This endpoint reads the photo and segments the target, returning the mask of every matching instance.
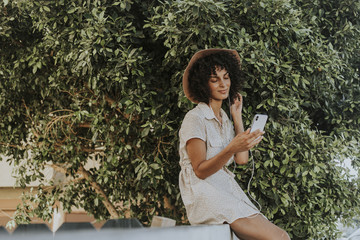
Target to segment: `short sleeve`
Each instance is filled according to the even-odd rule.
[[[179,134],[180,134],[180,139],[185,145],[188,140],[189,140],[193,138],[198,138],[206,142],[206,132],[205,128],[204,119],[199,116],[196,114],[192,113],[188,113],[183,120]]]

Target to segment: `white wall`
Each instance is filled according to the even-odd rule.
[[[6,160],[7,158],[0,154],[0,183],[0,187],[14,187],[16,184],[15,172],[15,168],[13,164],[10,165]],[[56,179],[61,181],[66,179],[65,178],[60,176],[62,174],[57,173],[50,167],[45,167],[45,169],[43,172],[45,178],[49,180],[55,177]],[[89,159],[84,167],[85,169],[94,168],[94,167],[98,169],[100,168],[100,164],[98,162],[91,158],[89,158]],[[35,181],[26,186],[30,187],[34,187],[39,185],[39,181]],[[26,165],[26,162],[21,163]]]
[[[0,156],[0,183],[0,187],[15,187],[16,185],[16,181],[14,169],[14,165],[10,165],[9,163],[5,161],[4,156]],[[50,179],[52,178],[54,174],[54,170],[52,168],[48,167],[43,172],[46,179]],[[28,187],[38,186],[40,182],[36,181],[29,184]]]

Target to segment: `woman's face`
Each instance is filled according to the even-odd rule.
[[[215,68],[215,73],[213,73],[210,77],[209,81],[210,97],[214,100],[222,100],[226,99],[229,95],[229,93],[231,82],[229,75],[229,74],[226,69],[222,69],[218,67]]]

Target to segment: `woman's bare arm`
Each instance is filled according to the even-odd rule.
[[[252,148],[261,141],[261,137],[260,136],[264,133],[259,130],[252,133],[248,130],[235,136],[235,137],[224,149],[211,159],[206,159],[206,144],[203,140],[196,138],[190,139],[186,144],[186,148],[187,152],[192,164],[195,173],[200,179],[204,179],[209,176],[220,170],[235,153],[239,153],[247,151]],[[259,139],[256,138],[260,137]]]

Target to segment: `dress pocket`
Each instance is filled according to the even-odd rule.
[[[207,159],[209,159],[213,157],[217,154],[223,149],[223,145],[221,139],[219,138],[211,138],[208,140]]]
[[[219,148],[223,147],[221,138],[210,138],[209,141],[209,145],[213,148]]]

